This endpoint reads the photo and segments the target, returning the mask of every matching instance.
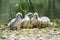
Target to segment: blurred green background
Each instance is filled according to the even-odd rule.
[[[31,13],[38,12],[40,17],[43,16],[47,16],[51,19],[60,19],[60,0],[0,0],[0,24],[7,24],[11,19],[15,17],[15,15],[17,12],[21,12],[23,15],[24,18],[24,15],[28,13],[29,12],[33,12]]]

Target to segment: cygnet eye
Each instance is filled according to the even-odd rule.
[[[37,15],[35,18],[38,19]]]
[[[19,16],[22,18],[22,15]]]

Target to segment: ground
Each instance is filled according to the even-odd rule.
[[[46,28],[42,28],[40,29],[36,28],[30,29],[21,29],[17,31],[15,30],[11,30],[5,29],[1,31],[0,29],[0,40],[60,40],[60,28],[47,27]]]

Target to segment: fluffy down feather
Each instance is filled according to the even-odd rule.
[[[21,17],[22,15],[19,11],[16,15],[16,17],[9,22],[8,25],[10,28],[11,29],[15,28],[19,29],[20,27],[20,25],[22,20]]]
[[[21,27],[24,28],[29,28],[30,24],[29,26],[30,22],[31,17],[32,19],[33,14],[31,13],[29,13],[25,15],[25,17],[22,21],[22,23]]]
[[[47,27],[50,23],[50,19],[47,17],[42,17],[40,18],[41,24],[42,25],[47,25]]]
[[[34,15],[31,20],[32,20],[32,23],[33,27],[39,27],[40,23],[40,19],[38,15],[39,14],[35,12]]]

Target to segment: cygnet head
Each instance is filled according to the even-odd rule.
[[[35,11],[34,16],[37,20],[38,18],[38,13],[36,12]]]
[[[33,13],[29,12],[26,16],[27,16],[31,19],[33,17]]]
[[[16,14],[16,18],[22,18],[22,13],[19,12]]]

